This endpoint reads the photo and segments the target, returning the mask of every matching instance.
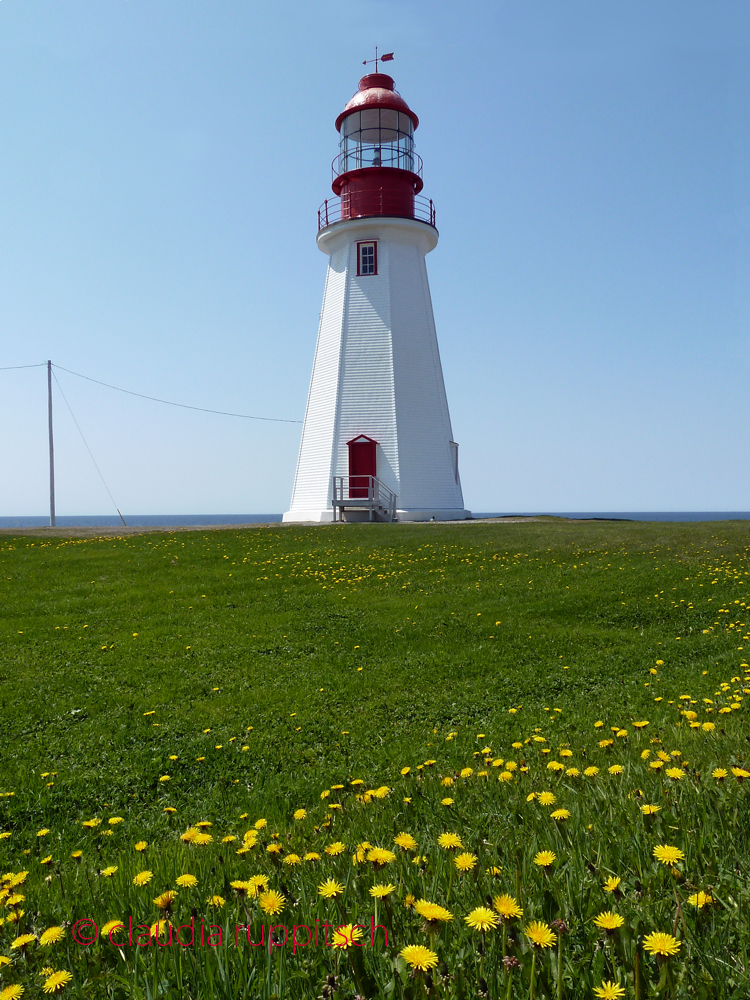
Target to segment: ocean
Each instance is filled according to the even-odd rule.
[[[474,513],[474,519],[505,517],[555,516],[576,519],[622,520],[675,522],[700,521],[750,520],[750,512],[537,512],[519,512],[508,511]],[[171,526],[175,527],[266,523],[277,523],[282,521],[282,514],[220,514],[126,515],[125,520],[128,527]],[[106,515],[56,516],[57,527],[83,527],[92,526],[115,527],[121,524],[118,515]],[[0,516],[0,529],[43,527],[49,525],[49,516]]]

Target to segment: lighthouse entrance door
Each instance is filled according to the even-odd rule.
[[[349,495],[353,498],[367,498],[372,484],[370,477],[376,477],[376,448],[377,442],[363,434],[347,443],[349,455]]]

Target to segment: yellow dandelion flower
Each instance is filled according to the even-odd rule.
[[[649,804],[645,804],[640,806],[641,811],[644,815],[648,816],[655,815],[659,810],[660,812],[661,806]]]
[[[51,974],[45,981],[43,985],[43,992],[49,994],[57,992],[63,989],[66,985],[72,981],[73,977],[69,971],[58,971]]]
[[[39,940],[40,945],[44,947],[58,943],[65,938],[65,933],[62,927],[58,926],[52,926],[43,932],[40,937]]]
[[[276,890],[268,890],[261,895],[259,899],[259,904],[264,913],[272,915],[276,915],[283,911],[286,901],[286,897]]]
[[[599,928],[608,932],[612,932],[617,929],[623,926],[625,922],[622,916],[611,911],[604,911],[594,918],[593,923]]]
[[[556,801],[556,796],[550,791],[546,791],[541,793],[537,797],[540,805],[545,806],[549,806],[553,805]]]
[[[138,887],[142,887],[148,884],[153,877],[153,873],[147,869],[135,875],[132,881],[132,884]]]
[[[553,932],[548,924],[540,921],[533,921],[525,927],[524,931],[526,935],[532,942],[535,947],[541,949],[551,947],[557,942],[557,935]]]
[[[295,821],[299,821],[304,820],[307,816],[307,811],[301,807],[294,812],[293,817]]]
[[[682,942],[668,933],[654,932],[645,937],[643,943],[644,949],[651,954],[666,957],[673,956],[679,952]]]
[[[362,938],[364,931],[360,928],[350,923],[348,924],[339,926],[334,929],[332,944],[334,948],[343,949],[351,947]]]
[[[603,981],[599,987],[594,987],[593,991],[598,1000],[621,1000],[625,995],[625,989],[620,985],[612,981]]]
[[[682,850],[674,846],[668,845],[656,845],[653,850],[653,856],[662,863],[669,866],[673,866],[685,859],[685,855]]]
[[[10,945],[10,950],[19,950],[23,951],[28,945],[37,940],[36,935],[32,933],[28,933],[19,936],[14,939]]]
[[[465,922],[472,928],[483,933],[489,930],[496,928],[500,922],[499,916],[487,907],[477,907],[468,914],[465,918]]]
[[[399,954],[410,967],[422,971],[428,971],[436,966],[438,962],[438,957],[436,953],[421,945],[409,945],[402,949]]]
[[[699,892],[688,897],[687,903],[701,910],[705,906],[713,904],[713,897],[702,891]]]
[[[343,894],[345,886],[333,879],[329,878],[318,886],[318,894],[326,898],[335,898]]]
[[[221,895],[215,894],[207,897],[206,902],[210,905],[216,908],[223,908],[225,904],[225,900]]]
[[[493,901],[494,908],[503,920],[521,917],[523,912],[516,899],[507,894],[503,894],[495,897]]]
[[[437,842],[440,847],[447,850],[463,849],[463,844],[461,839],[456,833],[443,833],[438,838]]]
[[[544,868],[551,866],[557,859],[556,854],[550,850],[544,850],[539,852],[535,855],[533,860],[534,864]]]
[[[463,852],[455,857],[454,860],[456,867],[460,872],[467,872],[471,870],[476,866],[478,859],[475,855],[469,852]]]
[[[386,899],[396,891],[396,885],[390,884],[379,884],[370,888],[369,893],[373,898],[382,899]]]
[[[439,922],[447,922],[453,920],[453,916],[451,912],[441,905],[429,902],[423,899],[421,899],[414,904],[415,911],[427,921],[436,923]]]
[[[112,877],[118,870],[118,866],[108,866],[100,871],[100,875],[107,877]]]
[[[335,842],[330,844],[324,849],[326,854],[334,857],[339,855],[345,851],[346,849],[345,845],[341,842]]]
[[[553,820],[560,821],[564,821],[570,818],[571,813],[567,809],[561,808],[553,811],[550,815]]]
[[[402,832],[394,838],[394,843],[398,846],[405,850],[413,850],[417,848],[418,844],[414,837],[410,834]]]

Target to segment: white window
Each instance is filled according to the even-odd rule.
[[[357,274],[360,276],[377,274],[377,242],[361,242],[357,244],[358,252],[358,265]]]

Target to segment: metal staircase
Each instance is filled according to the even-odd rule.
[[[392,522],[396,520],[397,496],[376,477],[364,475],[333,476],[333,497],[332,501],[334,522],[346,520],[346,511],[354,511],[369,512],[369,521],[379,521]]]

